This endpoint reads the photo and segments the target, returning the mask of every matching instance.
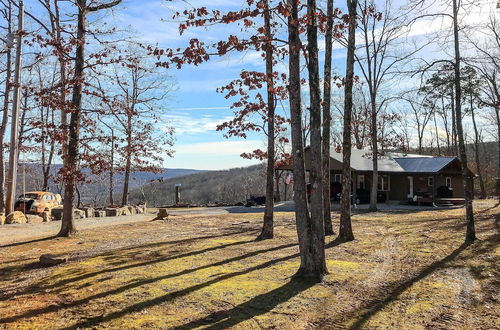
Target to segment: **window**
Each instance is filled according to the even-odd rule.
[[[429,176],[428,179],[428,186],[430,187],[434,186],[434,178],[431,176]]]
[[[389,191],[390,187],[390,179],[388,175],[380,175],[378,176],[378,180],[377,189],[380,191]]]
[[[342,174],[335,174],[334,178],[334,182],[338,182],[341,183],[342,181]]]
[[[452,184],[452,182],[451,177],[447,177],[445,178],[446,182],[446,186],[449,188],[451,188]]]
[[[365,189],[365,176],[363,175],[358,175],[357,182],[357,189]]]

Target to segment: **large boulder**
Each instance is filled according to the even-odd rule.
[[[87,218],[94,217],[94,210],[95,212],[94,208],[90,207],[85,207],[81,209],[85,212],[85,217]]]
[[[5,215],[4,213],[0,213],[0,225],[3,225],[5,222]]]
[[[5,223],[10,224],[23,223],[27,223],[27,219],[25,215],[25,214],[19,211],[15,211],[11,213],[6,217]]]
[[[121,215],[128,216],[126,215],[131,215],[129,208],[126,206],[120,208],[121,214]]]
[[[29,215],[26,215],[27,223],[40,223],[44,222],[43,218],[40,216],[31,214],[27,214]]]
[[[74,219],[81,219],[86,218],[86,212],[83,210],[75,208],[74,210],[73,208],[73,215]]]
[[[41,213],[41,216],[43,220],[43,222],[48,222],[52,221],[52,219],[51,212],[47,211]]]
[[[64,256],[59,256],[51,254],[44,254],[40,256],[40,264],[43,266],[52,266],[67,262],[68,260],[68,258]]]
[[[110,217],[119,216],[121,215],[121,209],[115,208],[105,208],[106,216]]]
[[[104,210],[95,210],[94,213],[94,217],[105,217],[106,215],[106,211]]]
[[[136,206],[136,210],[137,214],[144,214],[145,212],[145,206],[141,205],[137,205],[139,206]]]
[[[136,207],[132,206],[127,206],[128,209],[130,214],[133,215],[135,215],[137,212]]]

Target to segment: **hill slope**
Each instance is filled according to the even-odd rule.
[[[203,204],[211,202],[217,202],[234,203],[244,201],[251,195],[263,195],[265,190],[265,169],[264,165],[255,165],[249,167],[237,168],[220,171],[212,171],[177,177],[165,180],[162,182],[152,182],[131,191],[129,197],[130,203],[137,203],[145,201],[150,205],[155,206],[169,205],[174,203],[174,188],[175,184],[181,184],[181,201],[198,204]]]

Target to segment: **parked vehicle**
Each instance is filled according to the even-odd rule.
[[[61,201],[61,197],[59,194],[55,194],[51,192],[39,191],[33,192],[28,192],[23,195],[19,196],[19,197],[14,206],[15,211],[20,211],[29,214],[39,214],[47,210],[50,210],[54,207],[60,205]]]
[[[265,205],[266,201],[266,197],[264,196],[255,196],[251,195],[249,199],[247,199],[245,206],[249,207],[254,206],[261,205]]]

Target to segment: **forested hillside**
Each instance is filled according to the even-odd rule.
[[[129,198],[132,203],[139,203],[145,201],[152,206],[159,206],[170,205],[174,203],[174,188],[175,184],[181,184],[181,200],[188,203],[203,204],[214,202],[235,203],[244,201],[252,195],[263,195],[265,190],[265,169],[264,165],[255,165],[250,167],[236,168],[220,171],[211,171],[183,176],[165,180],[162,183],[157,181],[148,183],[142,187],[131,190]]]
[[[80,201],[85,204],[90,204],[94,206],[100,206],[107,205],[110,185],[108,172],[100,175],[91,175],[83,168],[84,173],[87,173],[87,181],[77,186]],[[132,172],[130,178],[130,188],[133,189],[143,186],[151,182],[159,182],[181,176],[205,172],[201,170],[187,169],[167,169],[165,168],[156,173],[146,172]],[[31,163],[26,165],[22,164],[18,176],[18,180],[21,184],[17,188],[17,195],[21,194],[23,190],[28,191],[35,191],[42,190],[43,184],[43,180],[42,169],[40,165]],[[62,193],[62,183],[53,181],[62,165],[56,164],[51,169],[51,177],[49,180],[49,190],[56,193]],[[124,178],[123,173],[118,173],[114,175],[113,184],[113,189],[116,201],[119,201],[122,193]],[[23,174],[25,178],[23,181]]]

